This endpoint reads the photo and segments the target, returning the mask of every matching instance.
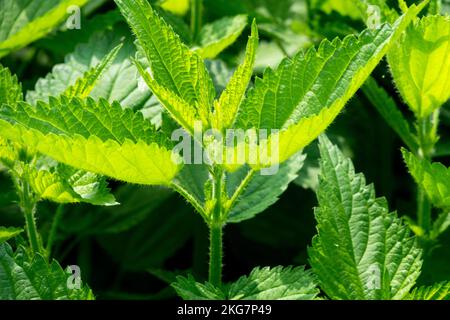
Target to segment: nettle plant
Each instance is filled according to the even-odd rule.
[[[253,22],[244,59],[222,92],[217,92],[203,59],[213,57],[236,40],[245,27],[243,16],[219,22],[221,26],[232,25],[219,40],[212,39],[214,26],[200,28],[199,18],[193,20],[196,46],[188,47],[146,0],[115,0],[136,37],[137,52],[133,61],[146,85],[138,85],[155,95],[165,110],[162,126],[156,126],[139,112],[122,106],[120,99],[89,98],[101,77],[121,51],[121,46],[115,48],[70,86],[54,94],[30,93],[24,100],[18,79],[6,68],[0,68],[0,159],[12,177],[26,223],[25,228],[30,245],[20,243],[15,253],[5,241],[18,235],[22,229],[0,228],[0,281],[0,297],[12,299],[53,298],[89,299],[94,296],[86,285],[83,289],[66,285],[67,276],[57,262],[51,259],[52,242],[61,210],[56,213],[54,225],[45,247],[36,225],[36,205],[40,200],[47,199],[61,204],[86,202],[95,205],[118,205],[107,186],[106,177],[133,184],[166,186],[176,191],[194,207],[209,228],[210,254],[208,283],[199,283],[192,276],[180,277],[171,285],[184,299],[319,299],[320,289],[330,299],[440,299],[449,297],[450,283],[412,289],[420,273],[422,250],[395,213],[389,213],[386,200],[375,197],[374,187],[366,184],[363,175],[356,174],[350,160],[322,134],[320,140],[320,176],[317,194],[319,205],[315,212],[318,233],[309,250],[311,270],[300,267],[255,268],[251,273],[230,284],[222,284],[223,234],[224,226],[252,218],[272,204],[296,177],[305,158],[301,151],[325,131],[387,53],[399,91],[417,115],[418,140],[411,138],[408,145],[415,154],[405,153],[405,158],[413,174],[420,183],[432,184],[432,179],[444,179],[441,166],[428,163],[436,138],[436,116],[430,116],[448,97],[446,87],[435,88],[423,82],[424,90],[414,91],[408,82],[414,82],[414,75],[395,68],[408,68],[407,60],[428,59],[424,54],[433,54],[448,63],[448,52],[440,49],[446,36],[426,31],[428,25],[441,31],[448,18],[439,17],[415,18],[428,2],[404,8],[404,13],[394,21],[340,39],[322,41],[318,48],[312,48],[285,59],[275,70],[269,69],[248,88],[252,78],[258,39],[257,23]],[[448,198],[440,190],[425,188],[429,197],[439,208],[447,206]],[[244,131],[244,140],[231,145],[223,143],[229,132]],[[380,97],[393,104],[372,81],[375,98]],[[201,162],[191,164],[189,154],[200,151]],[[58,80],[55,76],[40,82],[45,89]],[[402,57],[407,47],[416,48],[417,55]],[[429,82],[442,74],[431,69]],[[389,109],[388,115],[399,118],[397,110]],[[405,135],[403,120],[398,131]],[[426,204],[425,195],[420,195],[422,205]],[[424,70],[416,75],[422,80]]]

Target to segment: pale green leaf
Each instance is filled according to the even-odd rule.
[[[34,91],[28,91],[26,99],[29,103],[34,104],[39,100],[47,102],[51,96],[60,96],[68,87],[74,85],[77,80],[82,77],[84,73],[98,65],[103,57],[107,55],[115,47],[123,42],[123,46],[116,58],[109,68],[105,70],[102,76],[92,91],[90,96],[96,99],[101,98],[107,99],[111,103],[115,101],[119,102],[123,108],[139,109],[148,103],[151,95],[149,90],[140,90],[138,84],[138,72],[136,68],[132,63],[130,57],[135,55],[135,48],[131,40],[131,36],[126,28],[120,25],[116,25],[113,31],[106,31],[95,33],[90,39],[88,43],[78,45],[73,53],[65,57],[65,63],[54,66],[52,72],[45,77],[37,81]]]
[[[10,104],[12,105],[18,102],[23,100],[22,88],[18,81],[17,77],[12,75],[9,69],[4,67],[0,63],[0,106],[3,104]]]
[[[177,281],[171,284],[179,296],[185,300],[224,300],[225,298],[223,292],[219,289],[207,282],[203,284],[195,281],[195,280],[190,274],[187,278],[180,276],[177,277]]]
[[[248,17],[245,15],[239,15],[234,17],[226,17],[204,26],[200,32],[198,38],[199,46],[200,47],[194,50],[204,59],[213,59],[218,56],[221,52],[234,43],[246,27]]]
[[[237,112],[245,95],[249,83],[252,77],[258,43],[258,31],[255,20],[252,25],[252,32],[248,42],[244,61],[237,69],[229,81],[225,89],[222,93],[218,101],[215,101],[214,106],[214,112],[212,120],[213,124],[213,127],[219,130],[229,128],[231,127],[236,117]]]
[[[30,147],[58,161],[77,168],[132,183],[145,184],[168,184],[179,170],[181,166],[175,163],[178,157],[173,157],[169,141],[160,133],[156,131],[149,121],[145,120],[140,113],[135,113],[129,109],[123,110],[119,104],[115,103],[111,105],[105,100],[96,102],[91,99],[84,101],[77,99],[68,100],[64,97],[60,99],[51,98],[49,105],[39,101],[35,108],[25,103],[18,104],[16,108],[4,105],[0,112],[0,135],[10,140]]]
[[[37,253],[32,258],[28,256],[24,249],[20,248],[14,253],[9,245],[5,243],[0,245],[0,300],[93,300],[94,297],[90,289],[85,285],[81,285],[79,289],[77,287],[69,288],[68,284],[72,284],[69,278],[72,274],[63,270],[59,264],[54,260],[50,263],[47,262],[46,258]]]
[[[440,282],[442,283],[437,283],[431,286],[423,286],[415,289],[409,294],[405,298],[405,300],[450,300],[450,282]]]
[[[317,281],[311,271],[312,270],[305,271],[303,267],[283,267],[280,266],[272,268],[267,267],[263,268],[256,267],[248,276],[243,276],[230,286],[228,294],[230,300],[313,300],[319,293],[317,286]]]
[[[189,105],[196,107],[201,120],[206,120],[209,114],[211,106],[216,94],[213,83],[202,59],[198,54],[190,50],[186,45],[182,43],[179,37],[154,11],[148,2],[144,0],[115,0],[124,16],[134,32],[137,38],[139,46],[147,59],[152,71],[152,76],[159,85],[183,100]]]
[[[45,163],[43,168],[32,167],[28,165],[24,168],[22,179],[26,179],[34,192],[40,199],[47,199],[59,203],[75,203],[84,202],[96,205],[105,205],[109,206],[118,204],[109,189],[105,178],[95,174],[76,169],[63,165],[48,166],[49,161],[40,160]]]
[[[0,58],[6,55],[10,52],[21,48],[44,36],[57,26],[63,22],[64,18],[68,16],[67,9],[71,6],[82,6],[89,0],[48,0],[44,1],[24,0],[0,0]]]
[[[432,239],[436,239],[447,230],[450,226],[450,212],[442,212],[433,223],[433,227],[431,231],[431,237]]]
[[[409,171],[420,188],[422,188],[434,206],[446,210],[450,210],[450,168],[445,167],[442,163],[431,163],[426,160],[420,159],[411,153],[403,149],[402,152]]]
[[[317,194],[319,206],[315,211],[318,234],[313,240],[309,253],[310,263],[320,282],[322,290],[332,299],[402,299],[415,283],[422,265],[421,252],[415,239],[410,237],[409,230],[394,213],[389,213],[385,198],[376,198],[373,185],[366,185],[364,175],[355,173],[352,162],[324,136],[320,140],[321,164],[321,175]]]
[[[161,7],[166,10],[175,14],[180,15],[185,15],[189,9],[189,6],[190,0],[163,0]]]
[[[24,231],[20,228],[7,227],[9,228],[4,227],[0,227],[0,245],[8,240],[17,236]]]
[[[418,144],[411,130],[411,128],[408,122],[404,117],[394,100],[387,93],[382,87],[377,84],[376,80],[370,77],[363,86],[362,90],[372,104],[382,116],[389,125],[398,135],[410,150],[418,150]]]
[[[450,18],[447,16],[427,16],[416,21],[408,28],[406,32],[395,44],[388,54],[388,60],[395,83],[402,97],[409,107],[415,114],[417,118],[424,118],[430,115],[434,111],[441,107],[450,98]]]
[[[277,129],[281,130],[270,135],[265,151],[263,146],[259,154],[265,154],[271,157],[269,163],[283,162],[310,143],[333,122],[348,100],[354,95],[389,49],[402,33],[410,22],[422,8],[423,4],[418,7],[413,5],[408,12],[398,19],[394,25],[385,24],[376,30],[365,30],[358,37],[351,35],[342,40],[323,41],[318,49],[312,49],[306,52],[301,52],[291,59],[285,59],[275,71],[267,69],[262,79],[256,78],[255,88],[250,91],[246,100],[242,103],[235,127],[247,129],[253,128],[271,130]],[[274,146],[278,147],[278,152],[268,152]]]

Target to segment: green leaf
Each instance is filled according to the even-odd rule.
[[[23,101],[23,97],[21,85],[18,81],[17,77],[12,75],[9,69],[4,67],[0,63],[0,106],[3,104],[8,104],[13,105],[19,101]]]
[[[147,59],[152,71],[152,77],[158,85],[179,98],[185,101],[187,105],[194,106],[197,110],[202,121],[206,120],[210,111],[215,94],[214,86],[203,61],[197,53],[191,51],[179,38],[173,31],[154,11],[148,2],[144,0],[115,0],[121,11],[137,37],[138,43],[141,50]]]
[[[46,161],[43,168],[33,167],[29,165],[25,166],[23,174],[21,178],[26,180],[36,195],[41,199],[47,199],[59,203],[76,203],[83,202],[95,205],[103,205],[110,206],[118,204],[108,188],[106,179],[98,175],[69,167],[61,164],[52,166],[46,165],[51,161]]]
[[[187,278],[180,276],[177,277],[177,281],[171,284],[179,296],[185,300],[224,300],[225,297],[222,291],[211,284],[207,282],[203,284],[196,282],[194,278],[190,274]]]
[[[253,21],[252,28],[252,32],[248,42],[244,60],[242,64],[237,69],[229,81],[225,89],[222,93],[218,101],[214,101],[214,112],[212,122],[213,122],[212,126],[219,130],[229,128],[231,127],[236,117],[237,112],[244,98],[249,83],[253,74],[253,67],[255,62],[257,46],[258,46],[258,31],[255,20]]]
[[[410,237],[409,230],[394,213],[389,213],[385,198],[376,198],[373,185],[366,185],[364,175],[355,173],[352,162],[324,136],[320,140],[321,164],[321,175],[317,194],[319,206],[315,211],[318,235],[314,237],[309,253],[310,262],[314,272],[318,276],[322,289],[331,299],[402,299],[410,290],[419,275],[422,264],[420,250],[415,239]]]
[[[9,228],[4,227],[0,227],[0,245],[8,240],[17,236],[24,231],[23,229],[19,228],[7,227]]]
[[[331,42],[325,39],[317,50],[313,48],[306,52],[301,52],[291,59],[285,59],[275,71],[267,69],[262,79],[256,78],[255,87],[250,91],[246,100],[242,103],[235,127],[247,129],[253,128],[271,130],[278,129],[282,131],[273,134],[268,138],[267,148],[272,148],[272,144],[278,146],[278,153],[272,153],[271,163],[282,162],[310,143],[333,122],[348,100],[354,95],[389,49],[402,33],[410,22],[422,8],[423,4],[417,7],[413,5],[408,12],[397,20],[394,25],[385,24],[376,30],[365,30],[358,37],[351,35],[342,40],[336,39]],[[263,147],[259,154],[271,154]]]
[[[25,103],[18,104],[16,108],[4,105],[0,110],[0,135],[8,139],[27,146],[70,166],[132,183],[145,184],[168,184],[182,167],[174,162],[179,158],[173,157],[169,141],[160,133],[155,131],[154,127],[139,114],[128,109],[124,110],[116,102],[111,105],[105,100],[96,102],[91,99],[84,101],[77,99],[68,100],[64,97],[60,99],[51,98],[49,105],[39,101],[35,108]]]
[[[450,18],[447,16],[427,16],[416,21],[408,28],[406,32],[395,44],[388,55],[388,60],[395,83],[402,97],[419,120],[428,116],[443,105],[450,98],[450,63]]]
[[[136,51],[132,41],[129,32],[124,26],[116,25],[113,31],[96,32],[90,39],[88,43],[78,45],[73,53],[65,57],[65,63],[54,66],[52,72],[44,78],[38,80],[34,91],[28,91],[26,99],[29,103],[34,104],[39,100],[48,102],[50,96],[59,96],[66,90],[68,86],[71,86],[89,70],[100,64],[100,59],[112,51],[114,47],[123,42],[123,46],[116,58],[108,69],[104,71],[103,75],[91,92],[90,96],[95,99],[103,98],[108,100],[111,103],[115,101],[119,102],[123,108],[130,108],[136,110],[141,108],[148,103],[151,93],[147,90],[140,90],[138,84],[138,72],[136,68],[132,63],[130,57],[135,55]]]
[[[178,15],[185,15],[189,9],[189,5],[190,1],[188,0],[163,0],[163,4],[162,2],[161,6],[163,9]]]
[[[234,43],[246,27],[248,18],[245,14],[232,17],[226,17],[204,26],[200,32],[198,40],[199,46],[200,47],[194,50],[204,59],[213,59],[218,56],[221,52]]]
[[[425,159],[420,159],[411,153],[403,149],[402,151],[404,159],[410,173],[418,185],[423,189],[434,206],[446,210],[450,210],[450,168],[447,168],[440,163],[431,163]]]
[[[242,277],[230,286],[228,294],[230,300],[313,300],[319,293],[317,286],[317,282],[311,270],[305,271],[303,267],[283,267],[279,266],[272,268],[267,267],[263,268],[256,267],[247,278],[247,276]]]
[[[57,26],[62,23],[66,16],[68,16],[67,9],[71,6],[83,6],[88,0],[50,0],[44,1],[22,0],[0,0],[0,6],[2,9],[0,13],[0,58],[6,55],[10,52],[21,48],[44,36]]]
[[[64,271],[58,263],[54,260],[49,264],[44,257],[37,253],[31,259],[22,247],[14,253],[9,245],[5,243],[0,245],[0,299],[5,300],[93,300],[94,297],[90,289],[85,285],[77,289],[75,286],[72,290],[67,284],[71,284],[69,277],[73,274]]]
[[[110,53],[103,58],[98,65],[91,69],[86,72],[82,77],[78,78],[74,85],[70,86],[64,91],[63,95],[69,98],[72,98],[76,97],[82,99],[87,98],[106,69],[108,69],[116,57],[122,46],[122,44],[113,49]]]
[[[442,283],[437,283],[431,286],[423,286],[415,289],[403,299],[408,300],[450,300],[450,282],[440,282]]]
[[[240,169],[236,172],[232,173],[227,176],[227,185],[229,196],[233,200],[229,209],[228,218],[228,223],[236,223],[253,218],[257,214],[263,211],[277,201],[279,197],[287,188],[290,183],[297,178],[298,172],[303,165],[305,156],[299,153],[284,163],[278,168],[276,168],[276,174],[268,175],[263,175],[259,172],[255,173],[247,185],[243,185],[249,173],[254,171],[245,166]]]
[[[434,220],[433,227],[431,233],[431,237],[432,239],[436,239],[447,230],[450,226],[450,212],[442,212],[438,217],[435,221]]]
[[[370,77],[363,86],[362,90],[372,104],[382,116],[389,125],[398,135],[410,150],[418,150],[418,144],[412,132],[409,124],[402,114],[395,102],[382,87],[377,84],[376,80]]]

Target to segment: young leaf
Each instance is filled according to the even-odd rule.
[[[76,203],[83,202],[95,205],[104,205],[109,206],[118,204],[109,189],[105,178],[95,174],[76,169],[63,165],[57,165],[56,167],[42,168],[38,168],[27,165],[24,169],[22,179],[26,179],[34,192],[40,199],[47,199],[59,203]]]
[[[8,104],[13,105],[18,102],[23,100],[22,88],[18,81],[17,77],[12,75],[9,69],[4,67],[0,63],[0,106],[3,104]]]
[[[190,274],[187,278],[180,276],[177,277],[177,281],[171,284],[179,296],[186,300],[224,300],[225,298],[224,294],[220,289],[216,288],[207,282],[203,284],[196,282],[194,278]]]
[[[136,110],[142,108],[149,100],[151,93],[147,90],[142,91],[138,87],[138,71],[132,63],[130,57],[135,55],[136,50],[131,40],[131,36],[126,28],[120,25],[115,25],[114,31],[105,31],[96,33],[91,37],[87,43],[78,45],[73,53],[65,57],[65,63],[56,65],[53,69],[51,73],[37,81],[34,91],[28,91],[26,99],[29,103],[34,105],[39,100],[47,102],[51,96],[59,96],[66,90],[68,86],[71,86],[87,72],[99,64],[101,58],[107,55],[118,45],[123,42],[123,46],[116,58],[112,63],[110,67],[106,69],[101,77],[101,81],[97,82],[90,95],[94,99],[104,98],[111,103],[115,101],[119,102],[122,107]],[[125,41],[121,40],[125,37]]]
[[[204,26],[200,32],[198,40],[200,47],[194,50],[204,59],[213,59],[229,46],[234,43],[241,34],[246,26],[248,17],[245,15],[239,15],[234,17],[226,17]]]
[[[280,266],[272,268],[266,267],[262,269],[258,267],[253,270],[248,277],[243,276],[230,286],[227,297],[231,300],[313,300],[319,293],[317,286],[317,281],[311,271],[312,270],[305,271],[303,267],[283,267]]]
[[[343,40],[335,39],[332,43],[324,39],[318,50],[312,49],[305,53],[301,52],[291,59],[285,59],[275,71],[267,69],[262,79],[256,79],[255,88],[251,90],[246,100],[242,103],[235,127],[247,129],[253,128],[270,130],[277,129],[282,131],[269,136],[268,147],[273,144],[278,145],[278,159],[271,158],[273,162],[282,162],[310,143],[332,123],[349,99],[354,95],[389,49],[402,33],[410,22],[424,6],[423,2],[420,6],[411,6],[407,13],[398,19],[394,25],[385,24],[375,31],[366,30],[357,37],[350,35]]]
[[[420,159],[411,153],[403,149],[402,152],[409,171],[418,185],[423,189],[432,203],[437,207],[446,210],[450,210],[450,168],[447,168],[440,163],[431,163],[426,160]]]
[[[410,150],[418,150],[418,144],[411,130],[409,123],[404,117],[394,101],[380,85],[379,87],[374,78],[370,77],[363,86],[362,90],[372,104],[382,116],[389,125],[398,135]]]
[[[124,111],[119,104],[115,103],[111,105],[105,100],[95,102],[91,99],[84,101],[77,99],[68,100],[64,97],[60,99],[51,98],[49,104],[38,102],[35,108],[25,103],[19,103],[16,108],[4,105],[0,110],[0,135],[8,139],[28,146],[61,162],[71,166],[131,183],[146,184],[168,184],[182,167],[173,161],[170,144],[162,134],[155,131],[154,127],[139,114],[128,109]]]
[[[48,0],[44,1],[22,0],[0,0],[0,6],[2,9],[0,12],[0,58],[6,55],[10,52],[21,48],[44,36],[61,23],[68,14],[67,9],[74,5],[80,7],[84,5],[89,0]]]
[[[419,275],[422,263],[420,250],[415,240],[409,236],[409,230],[394,213],[389,213],[386,200],[382,198],[376,198],[373,186],[366,184],[363,174],[356,174],[352,162],[324,136],[320,138],[321,170],[319,187],[317,193],[319,206],[315,211],[318,234],[313,240],[309,253],[310,262],[314,272],[318,277],[322,288],[331,299],[401,299],[407,294]]]
[[[195,106],[202,120],[208,116],[215,95],[215,91],[213,83],[200,56],[196,53],[191,51],[162,19],[158,17],[148,2],[144,0],[115,0],[125,18],[133,30],[137,38],[141,50],[145,55],[148,61],[152,71],[152,77],[159,86],[163,87],[168,91],[182,99],[190,106]]]
[[[426,286],[416,288],[409,294],[403,299],[408,300],[450,300],[450,282],[441,282],[428,287]]]
[[[427,117],[434,111],[441,107],[450,97],[450,56],[450,18],[447,16],[427,16],[416,21],[408,28],[406,32],[395,44],[388,55],[388,60],[395,83],[401,95],[410,108],[419,119]]]
[[[20,228],[16,228],[10,227],[8,228],[4,227],[0,227],[0,245],[8,240],[17,236],[24,231]]]
[[[122,46],[122,43],[116,47],[107,55],[102,59],[98,65],[91,69],[86,72],[82,77],[78,79],[73,86],[68,87],[62,95],[71,98],[77,97],[78,98],[83,99],[87,98],[93,89],[97,82],[101,77],[104,72],[113,62]]]
[[[233,124],[242,101],[244,99],[247,88],[253,74],[253,67],[255,62],[257,46],[258,46],[258,31],[255,20],[252,24],[252,32],[248,42],[244,61],[237,69],[229,81],[225,89],[222,93],[218,101],[214,101],[213,127],[219,130],[230,128]]]
[[[190,1],[188,0],[165,0],[161,5],[162,8],[167,11],[172,12],[178,15],[185,15],[189,9],[189,5]]]
[[[75,287],[71,288],[68,285],[71,274],[64,271],[58,263],[54,260],[50,263],[46,262],[46,258],[37,253],[31,259],[23,248],[19,248],[14,254],[9,244],[5,243],[0,245],[0,284],[0,299],[5,300],[93,300],[94,297],[90,289],[85,285],[79,288]]]

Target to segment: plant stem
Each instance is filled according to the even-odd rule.
[[[215,201],[215,205],[209,225],[210,231],[210,253],[209,276],[209,282],[213,285],[219,287],[221,286],[222,272],[223,246],[222,242],[223,240],[223,227],[222,216],[223,206],[222,202],[223,178],[223,173],[222,169],[216,169],[213,175],[214,182],[213,193]]]
[[[418,120],[417,124],[418,130],[419,150],[417,155],[421,158],[427,161],[431,161],[433,156],[435,145],[438,139],[437,133],[439,121],[439,110],[437,110],[429,117]],[[432,222],[431,215],[432,206],[423,189],[418,186],[417,199],[417,212],[419,225],[424,231],[427,236],[430,234]]]
[[[25,182],[21,183],[20,198],[20,206],[25,218],[25,226],[28,237],[30,244],[31,249],[36,253],[43,253],[43,249],[42,245],[37,228],[35,217],[36,209],[36,202],[33,198],[31,194],[29,185]]]
[[[194,41],[197,40],[200,31],[202,27],[203,2],[203,0],[191,0],[191,29]]]

